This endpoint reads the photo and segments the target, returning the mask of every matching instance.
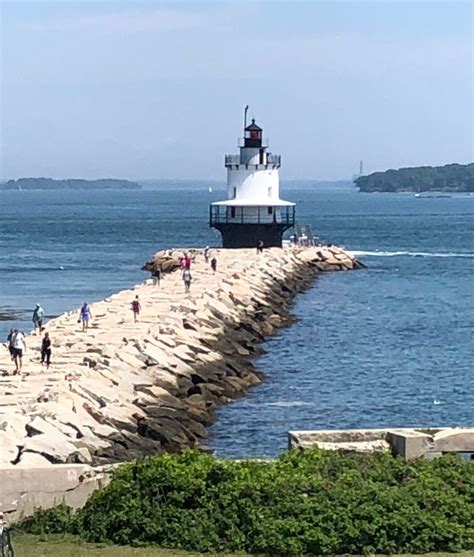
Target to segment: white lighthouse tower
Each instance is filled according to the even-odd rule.
[[[239,141],[240,155],[225,155],[225,166],[227,170],[227,186],[228,200],[212,203],[210,207],[210,226],[220,231],[222,235],[224,248],[241,248],[256,247],[261,240],[265,247],[281,247],[283,232],[295,225],[295,204],[280,199],[279,172],[281,157],[268,152],[268,143],[263,138],[263,130],[252,120],[250,125],[246,125],[247,108],[246,106],[244,120],[244,139]]]

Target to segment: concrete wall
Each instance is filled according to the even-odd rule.
[[[396,428],[391,429],[364,429],[342,430],[290,431],[288,435],[288,444],[290,449],[295,448],[303,449],[315,446],[325,449],[366,452],[381,451],[391,452],[402,457],[407,460],[420,457],[431,458],[445,453],[452,452],[462,454],[463,458],[474,457],[474,428]]]
[[[36,508],[49,508],[63,502],[75,509],[84,505],[90,494],[95,490],[105,486],[110,480],[111,466],[94,468],[87,465],[75,464],[59,464],[54,466],[38,468],[24,468],[12,466],[0,468],[0,512],[4,513],[7,523],[11,524],[23,517],[31,514]]]

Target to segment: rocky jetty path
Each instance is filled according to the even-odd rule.
[[[261,379],[252,367],[251,358],[261,351],[259,344],[277,328],[291,322],[290,309],[295,294],[308,286],[319,271],[352,269],[360,266],[351,255],[340,248],[267,249],[259,256],[252,250],[214,250],[218,261],[218,271],[214,274],[200,252],[193,255],[191,293],[185,293],[179,269],[164,275],[160,286],[153,286],[150,280],[91,305],[93,320],[88,332],[82,332],[76,309],[45,324],[53,343],[52,365],[48,371],[40,365],[40,336],[32,334],[27,336],[27,350],[23,364],[24,376],[13,376],[13,365],[5,346],[0,351],[0,466],[36,468],[64,463],[82,463],[94,466],[127,460],[164,450],[178,451],[191,446],[203,446],[216,406],[241,396]],[[130,304],[137,294],[140,299],[142,310],[138,323],[134,323]],[[159,252],[154,260],[158,265],[164,254]]]

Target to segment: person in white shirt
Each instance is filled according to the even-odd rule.
[[[13,357],[15,364],[15,368],[14,375],[20,373],[22,368],[22,360],[23,354],[26,350],[26,345],[25,336],[22,332],[17,329],[14,329],[11,341]]]
[[[189,292],[192,278],[191,274],[189,270],[190,269],[185,269],[183,272],[182,276],[185,288],[185,292]]]

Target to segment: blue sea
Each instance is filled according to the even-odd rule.
[[[297,297],[294,308],[297,323],[280,331],[263,345],[267,353],[254,362],[266,379],[245,397],[219,409],[209,444],[221,455],[233,457],[275,455],[285,449],[287,430],[298,429],[373,427],[474,425],[474,300],[474,197],[417,198],[409,194],[361,194],[348,187],[304,187],[293,184],[283,196],[298,202],[298,221],[312,226],[314,232],[325,241],[340,244],[357,252],[368,269],[349,273],[333,273],[318,277],[311,289]],[[0,312],[14,312],[13,320],[0,320],[0,337],[4,337],[12,326],[30,330],[33,305],[40,301],[49,317],[76,307],[83,302],[96,300],[148,278],[139,268],[159,248],[218,245],[219,235],[207,227],[208,203],[224,197],[224,191],[183,183],[178,186],[150,187],[141,191],[90,192],[48,191],[1,192],[0,197]]]

